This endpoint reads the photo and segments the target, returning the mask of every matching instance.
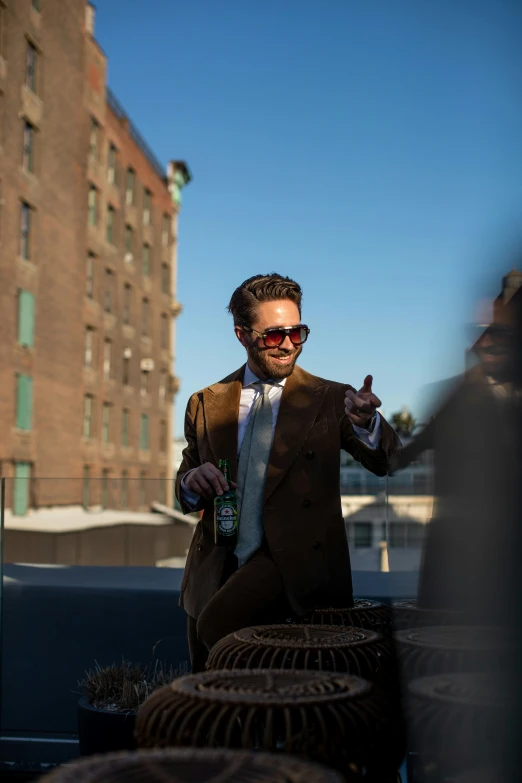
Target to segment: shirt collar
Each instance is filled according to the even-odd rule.
[[[247,387],[257,382],[262,382],[253,372],[250,368],[247,362],[245,369],[243,381],[243,388]],[[284,387],[287,378],[284,378],[276,381],[272,381],[273,385],[275,386]]]

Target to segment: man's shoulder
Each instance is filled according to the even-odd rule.
[[[245,365],[243,366],[216,383],[211,384],[195,392],[190,396],[193,398],[200,398],[208,392],[218,392],[224,391],[233,383],[237,381],[241,381],[244,375]]]
[[[312,386],[327,386],[335,393],[344,395],[347,389],[347,388],[354,389],[350,384],[330,380],[310,373],[302,368],[296,366],[295,371],[298,375],[300,382]]]

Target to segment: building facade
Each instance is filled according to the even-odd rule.
[[[0,0],[0,320],[3,338],[0,342],[0,427],[0,474],[8,479],[7,506],[22,515],[28,508],[58,505],[146,508],[155,500],[172,503],[172,414],[177,383],[174,371],[174,322],[181,309],[176,297],[177,227],[181,188],[191,179],[186,164],[172,161],[165,172],[106,85],[106,58],[94,38],[94,9],[83,0]]]

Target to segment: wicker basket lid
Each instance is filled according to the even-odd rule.
[[[225,670],[185,676],[164,687],[174,693],[179,693],[197,700],[248,705],[261,703],[265,706],[289,706],[298,705],[307,706],[361,698],[367,696],[372,690],[371,683],[350,675],[302,670],[296,671],[276,670]]]
[[[438,703],[442,706],[459,706],[486,708],[509,709],[509,696],[506,680],[499,675],[487,673],[467,673],[454,673],[424,677],[411,681],[408,686],[409,695],[417,699]]]
[[[384,603],[370,599],[360,599],[354,599],[354,605],[351,607],[325,607],[314,609],[313,614],[324,613],[350,613],[358,611],[366,611],[381,610],[388,611],[389,609]]]
[[[97,756],[61,767],[43,778],[46,783],[265,783],[342,783],[342,778],[334,771],[318,765],[298,760],[290,756],[230,750],[180,748],[176,749],[146,750],[135,753],[122,753]]]
[[[460,626],[430,626],[407,630],[398,631],[395,636],[397,643],[408,647],[425,649],[459,651],[486,651],[504,648],[511,642],[513,637],[504,629],[484,626]]]
[[[263,647],[278,648],[282,647],[290,649],[302,648],[325,649],[360,646],[374,643],[382,639],[381,635],[374,631],[348,626],[308,625],[296,625],[282,624],[280,625],[261,626],[242,629],[230,635],[235,641]]]

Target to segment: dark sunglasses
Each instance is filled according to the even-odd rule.
[[[282,328],[277,327],[268,329],[262,333],[249,327],[242,327],[245,331],[254,332],[259,338],[263,340],[264,346],[268,348],[274,348],[280,346],[288,335],[293,345],[298,346],[306,342],[306,341],[311,330],[305,325],[299,325],[294,327]]]

